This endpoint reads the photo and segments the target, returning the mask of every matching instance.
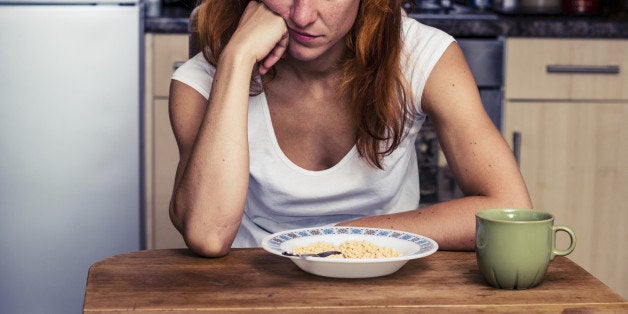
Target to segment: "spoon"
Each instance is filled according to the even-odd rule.
[[[315,254],[295,254],[287,252],[283,252],[282,255],[288,256],[305,257],[327,257],[331,255],[343,254],[339,251],[326,251],[324,252],[323,252]]]

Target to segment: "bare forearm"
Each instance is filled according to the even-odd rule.
[[[262,2],[250,1],[241,16],[237,28],[220,54],[208,102],[204,108],[198,99],[185,92],[171,99],[171,113],[174,117],[175,132],[181,153],[171,208],[171,218],[176,227],[181,231],[189,247],[201,255],[218,256],[227,254],[235,237],[242,218],[248,188],[249,168],[248,137],[247,133],[250,80],[255,63],[260,62],[259,73],[263,74],[283,56],[288,43],[288,28],[283,18],[270,9]],[[177,113],[172,113],[173,103],[181,102]]]
[[[219,63],[213,84],[208,106],[199,129],[192,149],[176,188],[173,205],[173,214],[186,241],[192,249],[203,255],[221,255],[226,254],[237,232],[242,215],[248,186],[249,161],[247,131],[247,118],[250,74],[253,64],[226,53]]]
[[[444,202],[420,209],[399,213],[377,216],[366,217],[338,224],[344,225],[393,229],[416,233],[432,238],[438,243],[441,250],[475,250],[475,212],[482,209],[504,207],[530,207],[529,203],[524,200],[520,201],[504,201],[481,196],[470,196]]]

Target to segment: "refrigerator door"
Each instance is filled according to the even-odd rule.
[[[140,158],[140,10],[137,5],[120,6],[114,5],[6,5],[0,5],[0,313],[81,313],[87,272],[90,264],[113,254],[141,249]]]

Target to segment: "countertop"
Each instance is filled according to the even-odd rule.
[[[628,38],[628,17],[582,16],[501,14],[489,11],[473,14],[437,14],[409,15],[423,23],[440,29],[456,37],[538,37],[561,38]],[[191,10],[186,9],[165,7],[160,17],[147,17],[145,21],[145,32],[152,33],[188,33],[188,20]]]

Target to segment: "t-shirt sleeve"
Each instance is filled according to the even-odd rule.
[[[197,91],[207,99],[209,98],[211,87],[215,73],[215,68],[206,61],[202,53],[198,53],[178,68],[173,74],[171,78],[181,82],[191,87]]]
[[[421,107],[421,99],[424,88],[431,72],[445,51],[455,40],[452,36],[440,30],[430,26],[422,24],[415,20],[410,18],[404,18],[403,28],[404,50],[402,53],[402,68],[405,76],[413,92],[413,100],[417,107],[419,114],[424,114]]]

